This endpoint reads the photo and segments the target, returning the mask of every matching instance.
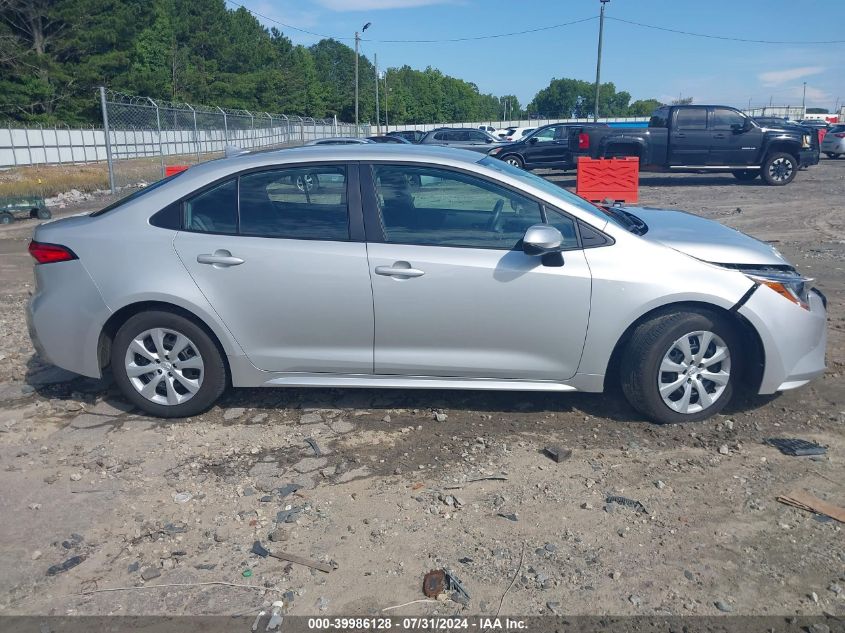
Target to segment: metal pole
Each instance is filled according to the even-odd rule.
[[[12,133],[11,123],[7,123],[7,127],[9,134],[10,142],[12,153],[13,163],[16,168],[18,164],[16,154],[16,148],[13,134]]]
[[[601,61],[603,38],[603,31],[605,8],[605,4],[610,0],[600,0],[600,23],[598,43],[596,79],[594,114],[594,122],[598,122],[599,114],[600,80]]]
[[[111,146],[107,107],[106,102],[105,88],[102,85],[99,89],[100,93],[101,106],[104,131],[108,169],[109,185],[112,195],[116,193],[112,150]]]
[[[385,102],[384,106],[385,112],[385,131],[387,134],[389,125],[388,114],[388,95],[387,72],[386,70],[384,80],[384,98]]]
[[[354,107],[355,111],[355,123],[357,128],[359,121],[359,63],[358,59],[359,53],[359,34],[356,30],[354,37],[355,43],[355,54],[354,69],[355,89],[354,93],[355,99]]]
[[[377,54],[374,53],[375,79],[375,96],[376,118],[376,134],[380,136],[380,122],[379,99],[379,82],[378,69]]]
[[[224,145],[228,145],[228,134],[227,115],[225,111],[217,105],[217,109],[221,112],[223,116],[224,128],[224,141],[225,141]]]
[[[158,136],[158,143],[160,160],[160,164],[162,175],[162,179],[165,175],[165,169],[163,148],[162,141],[162,133],[160,121],[160,115],[158,106],[156,102],[147,96],[147,100],[152,104],[155,109],[156,113],[157,128]]]
[[[802,110],[803,114],[802,118],[806,118],[806,108],[805,104],[806,100],[806,88],[807,84],[806,80],[803,84],[802,106]]]

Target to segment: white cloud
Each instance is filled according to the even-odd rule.
[[[797,68],[766,72],[757,75],[762,84],[769,87],[781,85],[788,82],[819,74],[825,71],[825,67],[819,66],[807,66]]]
[[[419,7],[437,4],[445,4],[452,0],[317,0],[318,3],[328,9],[335,11],[356,11],[409,8]]]

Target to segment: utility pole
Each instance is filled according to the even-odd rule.
[[[389,94],[387,80],[387,70],[384,77],[384,85],[385,105],[384,103],[385,111],[385,131],[387,134],[389,125],[388,114],[388,98]]]
[[[376,119],[376,133],[380,135],[380,122],[379,99],[379,75],[377,59],[377,56],[374,52],[375,80],[375,97]]]
[[[596,79],[594,114],[594,121],[597,122],[599,117],[600,80],[601,62],[603,38],[603,31],[605,8],[606,3],[611,0],[600,0],[600,23],[598,43]]]
[[[355,43],[354,77],[355,79],[355,113],[356,137],[359,133],[358,127],[359,123],[359,49],[360,35],[357,30],[354,35]],[[363,26],[362,33],[371,25],[370,21]]]
[[[803,84],[802,106],[802,111],[803,113],[802,118],[806,118],[806,89],[807,83],[806,80]]]

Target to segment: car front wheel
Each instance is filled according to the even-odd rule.
[[[623,392],[631,405],[654,421],[660,423],[677,423],[703,420],[721,411],[728,403],[739,375],[740,343],[733,326],[717,315],[707,312],[674,312],[656,318],[639,325],[634,332],[622,361],[621,376]]]
[[[521,169],[524,168],[524,164],[522,160],[519,156],[515,155],[510,155],[503,158],[503,161],[510,165]]]
[[[786,153],[776,153],[769,156],[763,164],[762,173],[762,177],[768,185],[780,186],[788,184],[794,179],[798,169],[798,163],[796,159],[793,155]]]
[[[128,399],[145,412],[158,417],[186,417],[206,411],[221,395],[226,385],[226,370],[220,351],[205,330],[192,321],[180,315],[165,311],[147,311],[132,316],[119,329],[112,344],[111,367],[117,384]]]

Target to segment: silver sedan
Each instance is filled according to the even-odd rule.
[[[825,154],[830,158],[837,159],[845,155],[845,124],[838,124],[832,126],[825,135],[820,146],[820,151]]]
[[[109,366],[125,396],[146,413],[164,417],[186,417],[210,408],[227,386],[424,388],[600,392],[617,380],[631,404],[650,419],[664,423],[701,420],[721,410],[740,387],[766,394],[802,386],[824,371],[826,299],[771,246],[722,225],[680,211],[595,206],[540,177],[475,152],[438,147],[368,144],[297,148],[206,162],[155,184],[100,211],[45,223],[36,228],[30,251],[35,260],[36,289],[27,310],[32,338],[41,357],[81,375],[97,377]]]

